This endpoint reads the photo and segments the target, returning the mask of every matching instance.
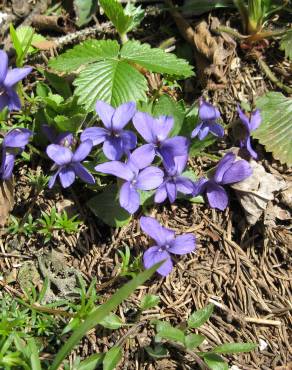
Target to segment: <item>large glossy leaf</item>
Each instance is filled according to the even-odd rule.
[[[90,65],[84,70],[80,74],[74,82],[76,88],[75,93],[79,98],[79,103],[83,104],[89,110],[93,109],[97,100],[102,100],[116,107],[123,103],[130,101],[146,100],[147,82],[144,76],[140,73],[132,66],[125,61],[119,60],[105,60]]]
[[[137,64],[153,72],[170,74],[171,75],[180,76],[186,78],[194,75],[192,68],[187,61],[183,59],[177,58],[175,54],[167,53],[161,49],[157,48],[153,48],[148,44],[144,43],[142,44],[138,41],[129,41],[121,48],[121,57],[129,61]]]
[[[73,72],[81,67],[94,62],[107,59],[112,59],[117,58],[119,53],[120,47],[117,41],[113,40],[87,40],[62,54],[56,58],[52,59],[49,63],[49,67],[59,71],[69,72]]]
[[[263,144],[268,152],[272,152],[274,157],[282,163],[286,163],[288,166],[292,166],[292,148],[291,144],[292,132],[292,99],[285,97],[282,93],[276,92],[269,92],[264,96],[257,100],[256,106],[261,110],[263,120],[258,129],[252,132],[252,136],[257,139]]]

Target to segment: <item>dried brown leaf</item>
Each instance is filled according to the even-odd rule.
[[[8,180],[6,181],[1,181],[0,184],[0,227],[4,226],[8,217],[10,212],[12,209],[14,205],[14,187],[13,180]]]

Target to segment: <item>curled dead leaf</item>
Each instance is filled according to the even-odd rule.
[[[14,205],[14,187],[13,180],[9,180],[5,181],[0,181],[0,227],[4,226],[9,215]]]
[[[238,199],[244,209],[247,221],[250,225],[254,225],[258,220],[267,206],[268,202],[274,199],[274,192],[279,191],[286,187],[286,183],[283,179],[265,171],[264,167],[260,164],[253,160],[250,160],[250,165],[253,170],[253,174],[242,182],[236,183],[230,186],[235,190]]]

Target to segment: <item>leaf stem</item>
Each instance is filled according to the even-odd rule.
[[[120,38],[123,45],[124,44],[129,40],[127,35],[125,32],[124,34],[120,34]]]

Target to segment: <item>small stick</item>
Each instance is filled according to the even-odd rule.
[[[247,322],[258,324],[267,325],[281,326],[282,325],[281,321],[275,320],[264,319],[258,318],[247,317],[243,319]]]

